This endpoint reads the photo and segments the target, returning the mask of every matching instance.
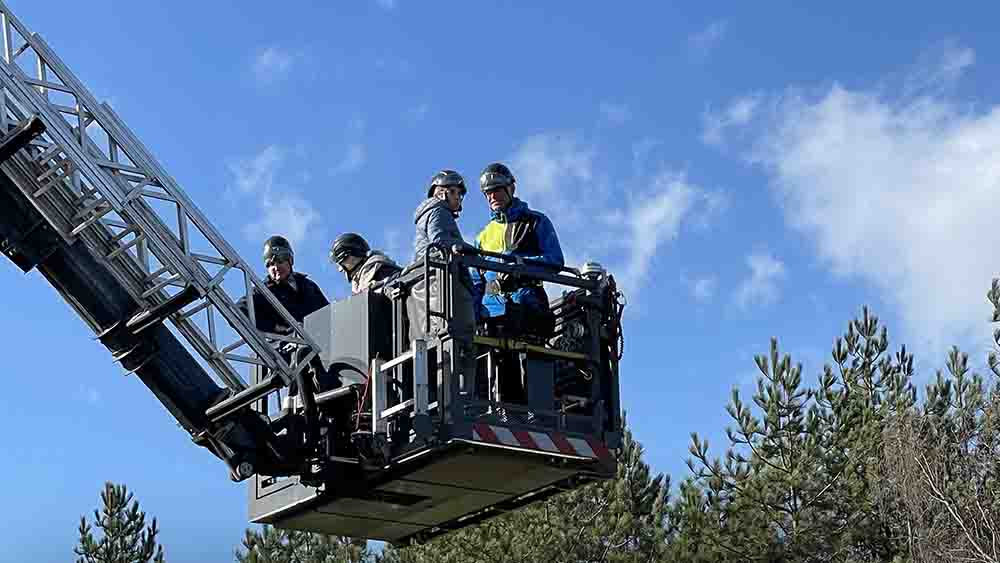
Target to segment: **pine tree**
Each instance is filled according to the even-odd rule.
[[[94,538],[92,525],[82,515],[79,530],[79,545],[73,550],[79,557],[76,563],[164,563],[163,547],[157,544],[156,537],[159,531],[154,517],[147,527],[145,513],[139,509],[139,503],[127,489],[125,485],[117,485],[107,482],[101,495],[103,507],[94,511],[94,525],[102,531],[100,540]]]
[[[831,355],[836,367],[826,365],[815,389],[802,384],[802,364],[793,364],[789,354],[781,355],[776,338],[771,341],[770,354],[754,357],[760,373],[750,406],[735,388],[727,409],[736,426],[726,430],[730,444],[723,460],[709,458],[707,442],[692,434],[689,465],[694,477],[684,485],[673,519],[679,525],[672,542],[678,558],[688,560],[719,558],[748,561],[809,561],[814,560],[891,561],[900,550],[890,513],[873,501],[872,486],[881,457],[881,430],[887,419],[913,404],[912,358],[903,347],[892,357],[887,356],[888,336],[876,317],[865,307],[860,318],[851,321],[844,336],[836,340]]]
[[[236,551],[235,558],[240,563],[363,563],[375,560],[375,554],[368,549],[366,541],[337,536],[292,530],[278,529],[265,525],[261,531],[250,529],[246,530],[241,549]]]

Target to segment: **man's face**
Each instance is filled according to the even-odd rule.
[[[500,186],[486,191],[485,196],[489,205],[491,210],[494,211],[505,209],[510,205],[512,199],[508,188]]]
[[[462,211],[462,204],[464,199],[464,195],[461,189],[453,186],[442,186],[438,188],[438,193],[444,196],[444,200],[451,211],[456,212]]]
[[[276,282],[283,282],[288,278],[291,272],[291,263],[287,258],[281,257],[272,259],[266,265],[269,276]]]
[[[349,255],[342,260],[337,263],[338,271],[345,272],[353,270],[362,262],[362,258],[355,256],[351,256]]]

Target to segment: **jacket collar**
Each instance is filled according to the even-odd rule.
[[[491,210],[491,216],[494,222],[505,223],[517,221],[523,218],[529,210],[527,204],[518,198],[515,197],[506,209],[496,210]]]
[[[265,285],[269,287],[277,287],[280,285],[286,285],[296,292],[299,290],[299,276],[304,277],[304,275],[294,271],[292,271],[289,276],[283,284],[280,284],[268,275]]]

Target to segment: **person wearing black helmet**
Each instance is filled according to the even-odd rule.
[[[429,308],[434,311],[440,311],[442,307],[438,302],[439,284],[436,271],[432,270],[430,280],[423,279],[414,284],[406,301],[406,307],[410,339],[427,338],[445,331],[459,342],[457,352],[460,357],[461,385],[466,394],[471,391],[475,375],[476,363],[473,340],[476,319],[472,283],[467,270],[463,268],[460,273],[458,283],[451,284],[451,316],[446,321],[438,317],[431,317],[430,322],[431,334],[425,334],[428,292],[430,296]],[[443,169],[432,177],[427,188],[427,197],[417,208],[414,214],[416,231],[414,241],[414,262],[422,265],[428,254],[428,249],[433,243],[450,249],[473,248],[464,241],[456,220],[462,210],[462,203],[467,192],[463,177],[455,170]],[[441,252],[435,249],[429,253],[431,258],[442,259]]]
[[[276,235],[267,239],[264,244],[263,257],[268,274],[264,284],[285,307],[294,319],[301,323],[307,315],[329,304],[328,300],[318,285],[305,274],[293,270],[294,260],[294,253],[288,240],[284,236]],[[253,300],[254,314],[258,330],[271,333],[288,333],[291,329],[267,300],[254,290]],[[236,304],[248,316],[248,301],[245,296]]]
[[[414,214],[416,230],[414,241],[414,263],[424,263],[429,245],[438,244],[450,249],[457,247],[472,247],[464,241],[456,220],[462,209],[462,203],[467,192],[462,176],[454,170],[445,169],[432,176],[427,189],[427,198],[417,208]],[[453,313],[449,329],[452,334],[471,335],[475,327],[473,308],[472,285],[467,273],[463,271],[462,283],[456,284],[455,299],[452,305]],[[422,301],[424,297],[426,279],[414,285],[408,305],[412,339],[423,333],[424,322]],[[432,308],[437,308],[434,298],[437,294],[435,281],[431,280]],[[440,328],[440,319],[432,318],[432,333]],[[431,256],[440,258],[440,252],[432,251]]]
[[[515,196],[516,180],[507,165],[496,162],[485,167],[480,176],[480,188],[490,208],[492,219],[477,236],[475,245],[479,249],[512,256],[519,261],[529,259],[559,267],[564,266],[564,256],[553,224],[545,214],[529,208],[527,204]],[[471,272],[476,291],[489,317],[499,318],[506,317],[509,324],[518,325],[545,338],[551,330],[548,320],[549,301],[540,281],[519,279],[515,276],[479,270]]]
[[[345,275],[352,287],[352,293],[357,294],[369,289],[377,283],[397,275],[402,270],[399,266],[381,251],[371,249],[367,241],[361,236],[355,233],[345,233],[340,235],[333,241],[330,251],[330,259]]]
[[[477,236],[475,245],[478,249],[511,256],[520,264],[526,259],[559,267],[564,266],[564,258],[556,232],[549,218],[543,213],[529,208],[527,204],[515,196],[516,180],[508,167],[496,161],[485,167],[480,176],[480,188],[490,208],[492,219]],[[550,309],[547,295],[541,282],[504,273],[476,269],[471,272],[477,301],[476,306],[486,320],[487,329],[514,336],[547,339],[554,329],[555,319]],[[497,383],[502,402],[520,402],[528,400],[528,387],[542,383],[529,379],[526,357],[506,351],[497,357]]]
[[[454,170],[444,169],[433,176],[427,190],[427,198],[417,208],[413,216],[416,229],[414,241],[414,262],[424,261],[427,247],[431,244],[442,244],[448,247],[465,244],[456,220],[462,210],[462,203],[467,192],[462,176]]]
[[[288,311],[295,321],[301,323],[307,315],[326,306],[329,302],[318,285],[302,273],[293,271],[294,255],[291,244],[284,236],[273,235],[264,242],[263,257],[268,274],[264,284]],[[256,288],[253,292],[254,316],[258,330],[269,333],[288,334],[292,329]],[[331,385],[318,355],[311,362],[313,376],[309,385],[315,390],[323,390]],[[249,307],[248,300],[246,295],[238,301],[237,305],[245,315],[249,316]],[[297,396],[300,381],[296,380],[289,386],[289,396]],[[292,350],[282,350],[281,353],[286,361],[291,361]],[[298,349],[297,354],[300,358],[308,352],[304,349]],[[279,348],[280,342],[276,341],[274,345]]]

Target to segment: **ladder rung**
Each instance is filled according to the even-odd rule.
[[[109,213],[113,210],[112,206],[109,203],[107,206],[99,211],[71,231],[71,235],[75,236],[101,219],[105,215]]]
[[[169,266],[164,266],[154,272],[149,274],[146,279],[147,282],[151,282],[156,279],[162,274],[170,270]]]
[[[68,168],[72,166],[71,160],[63,159],[35,179],[39,182],[43,182],[50,177],[60,172],[68,173]],[[64,172],[64,166],[66,169]]]
[[[112,238],[112,242],[119,242],[129,235],[129,234],[138,233],[140,232],[138,228],[139,227],[131,226],[117,234]]]
[[[75,94],[75,92],[70,88],[64,85],[43,80],[26,77],[22,77],[23,81],[31,85],[46,89],[49,89],[64,92],[70,94]]]
[[[117,248],[106,256],[109,260],[115,258],[122,253],[126,251],[145,239],[145,234],[140,234],[132,240]]]
[[[180,315],[178,320],[186,320],[190,318],[209,307],[212,305],[211,302],[206,300],[206,301],[191,309],[187,311]]]
[[[119,171],[130,172],[134,174],[146,177],[146,173],[141,169],[134,166],[119,163],[103,158],[95,158],[92,159],[101,167],[114,169]]]
[[[168,193],[155,191],[144,188],[141,193],[143,196],[161,200],[170,202],[177,203],[177,199]]]
[[[79,117],[79,112],[77,108],[72,106],[68,106],[52,103],[50,106],[62,113],[74,115]],[[91,114],[84,109],[84,119],[87,119],[91,117]]]
[[[52,144],[36,156],[35,159],[37,162],[42,163],[51,158],[60,150],[59,144],[53,143]]]
[[[40,197],[46,193],[54,187],[62,183],[62,178],[58,178],[44,185],[33,193],[32,196],[36,198]]]
[[[229,353],[234,350],[238,349],[246,343],[243,338],[239,338],[237,341],[230,344],[221,350],[219,351],[218,355],[225,355]]]
[[[165,278],[161,280],[155,285],[151,288],[142,293],[142,297],[146,298],[156,293],[167,286],[173,283],[177,282],[181,280],[181,276],[179,274],[169,278]]]
[[[172,315],[178,312],[186,306],[200,298],[200,293],[195,286],[188,286],[183,290],[162,303],[148,310],[142,312],[134,316],[126,323],[126,327],[130,329],[134,334],[138,334],[148,328],[160,323]]]
[[[212,421],[217,422],[251,404],[275,390],[280,388],[283,382],[281,377],[277,374],[273,374],[257,384],[247,388],[223,401],[220,402],[206,410],[206,414]]]
[[[222,266],[230,265],[225,259],[193,252],[189,254],[197,260],[204,262]]]
[[[248,364],[252,364],[260,366],[266,367],[266,364],[258,358],[251,357],[242,355],[232,354],[225,354],[221,356],[228,360],[232,361],[236,361]]]
[[[123,201],[125,203],[127,203],[138,198],[142,193],[144,187],[150,185],[150,182],[148,178],[143,178],[127,193]]]
[[[105,205],[110,208],[111,206],[110,202],[103,198],[96,198],[91,202],[80,208],[74,216],[76,218],[81,218],[97,210],[100,206]]]

